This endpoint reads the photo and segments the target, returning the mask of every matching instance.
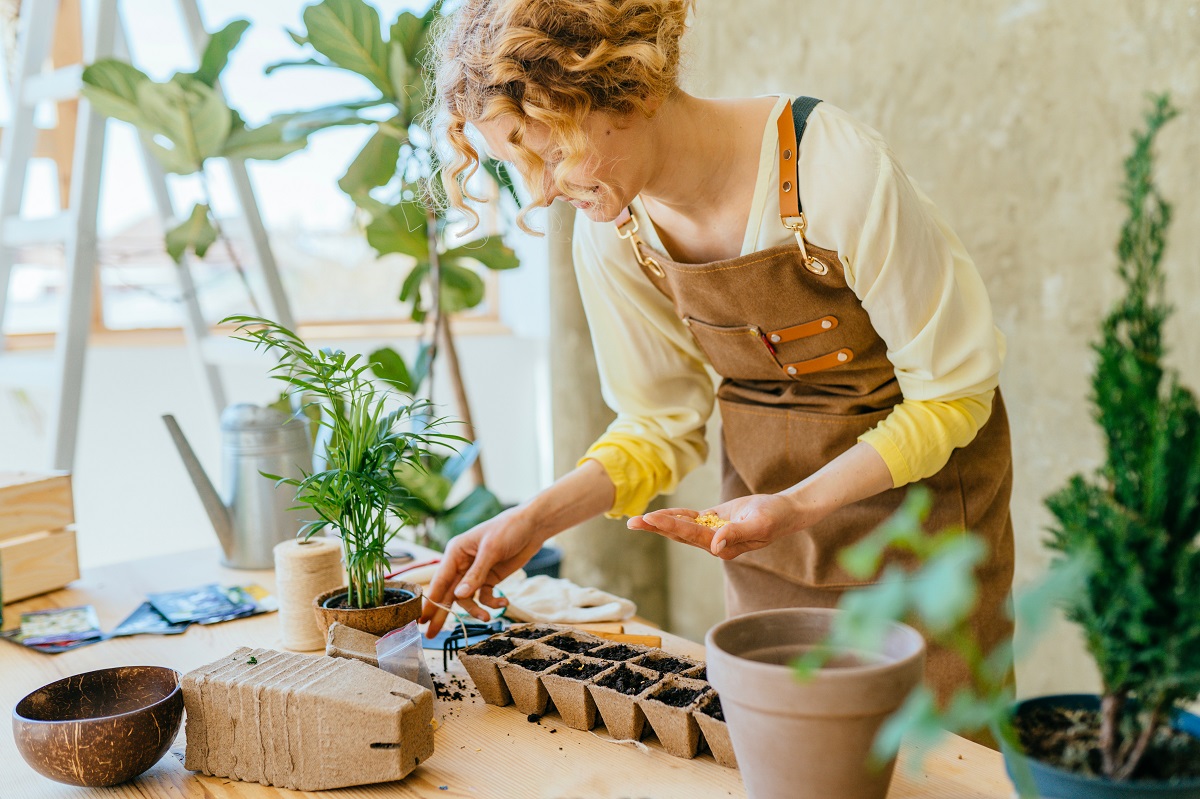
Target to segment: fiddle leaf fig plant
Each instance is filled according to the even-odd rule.
[[[276,160],[304,148],[306,141],[303,135],[284,136],[285,120],[276,119],[256,127],[249,127],[239,113],[227,104],[216,83],[250,23],[237,19],[210,36],[196,71],[175,73],[167,81],[155,81],[128,62],[111,57],[88,65],[82,75],[82,94],[101,114],[133,124],[165,172],[199,177],[204,201],[195,204],[187,217],[165,233],[165,248],[178,264],[189,251],[201,260],[216,241],[222,241],[253,306],[254,300],[245,271],[213,212],[206,174],[207,163],[213,158]]]
[[[408,469],[421,470],[436,446],[463,439],[439,431],[446,421],[421,419],[429,411],[427,401],[413,399],[371,379],[369,363],[359,355],[349,355],[339,350],[313,350],[293,332],[272,321],[255,316],[232,316],[222,321],[237,326],[235,338],[274,353],[279,359],[270,374],[287,385],[287,393],[301,396],[304,410],[315,405],[320,411],[318,423],[329,431],[322,469],[295,478],[267,476],[295,488],[298,507],[310,509],[316,516],[300,532],[306,539],[324,528],[341,538],[348,579],[348,603],[357,609],[381,605],[389,566],[387,546],[401,524],[411,524],[425,511],[429,499],[419,496],[397,476]]]
[[[398,254],[412,259],[412,265],[399,290],[397,298],[408,306],[412,319],[427,326],[417,365],[411,369],[394,349],[386,348],[372,355],[377,374],[415,395],[420,389],[432,397],[432,374],[443,353],[466,435],[474,440],[472,416],[458,360],[451,316],[479,306],[487,297],[483,272],[514,269],[520,264],[513,250],[494,236],[451,247],[439,174],[440,162],[426,121],[432,96],[432,75],[427,66],[431,33],[442,12],[443,0],[435,0],[422,12],[403,11],[386,27],[377,10],[364,0],[321,0],[302,11],[303,31],[291,33],[292,40],[309,51],[306,57],[270,65],[266,72],[295,67],[338,70],[360,75],[368,96],[280,116],[284,137],[305,137],[324,129],[357,124],[372,131],[337,183],[360,210],[368,243],[380,256]],[[444,492],[430,496],[427,519],[434,519],[419,536],[423,543],[440,549],[453,531],[461,532],[468,520],[483,520],[501,509],[500,503],[487,489],[477,448],[468,463],[477,488],[461,503],[446,508]],[[519,197],[505,165],[488,160],[482,173],[519,206]],[[438,476],[449,459],[425,458],[425,472]],[[409,470],[403,476],[415,484],[419,477]]]

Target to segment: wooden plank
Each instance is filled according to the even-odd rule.
[[[470,698],[460,701],[441,700],[434,755],[403,781],[337,791],[337,799],[429,799],[495,797],[625,797],[745,799],[739,772],[720,767],[707,752],[692,761],[670,757],[651,736],[645,741],[646,751],[609,741],[602,727],[591,733],[568,729],[552,711],[535,724],[513,709],[494,707]],[[13,707],[26,693],[63,676],[116,665],[139,664],[166,665],[183,673],[243,645],[282,648],[277,616],[271,614],[209,626],[194,626],[181,636],[137,636],[112,640],[51,657],[0,642],[0,707]],[[10,627],[22,611],[93,603],[104,630],[110,630],[142,601],[147,591],[176,589],[209,582],[274,584],[273,573],[219,569],[217,552],[211,549],[85,571],[84,579],[67,589],[3,608]],[[952,735],[924,755],[920,768],[915,765],[915,750],[908,749],[896,771],[889,799],[1009,799],[1012,795],[999,754]],[[330,794],[299,793],[193,774],[182,768],[183,736],[165,758],[138,780],[104,790],[109,799],[319,799]],[[14,746],[0,747],[0,774],[5,774],[4,799],[75,799],[81,791],[41,778],[22,761]],[[624,623],[630,634],[661,634],[666,651],[703,659],[704,646],[632,621]],[[457,659],[443,675],[441,651],[426,651],[427,661],[439,680],[458,678],[471,684]]]
[[[0,540],[46,531],[62,529],[74,523],[71,477],[68,472],[44,473],[0,473]]]
[[[6,604],[60,589],[80,578],[75,529],[70,527],[63,530],[37,533],[27,536],[0,540],[0,601]]]

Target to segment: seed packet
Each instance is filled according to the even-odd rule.
[[[151,634],[172,635],[184,633],[191,622],[171,623],[148,602],[144,602],[111,632],[109,637],[118,637],[142,634]]]
[[[92,644],[105,640],[108,636],[101,634],[88,638],[54,644],[28,644],[21,640],[21,630],[19,628],[6,631],[0,631],[0,638],[23,646],[28,649],[47,654],[56,654]]]
[[[59,645],[100,636],[99,622],[94,607],[89,605],[67,608],[60,608],[22,613],[18,642],[29,645],[46,644]]]
[[[149,602],[169,623],[176,624],[187,622],[195,622],[204,624],[236,618],[252,614],[256,607],[252,604],[241,604],[233,602],[217,584],[211,584],[187,590],[153,593],[148,595]]]
[[[278,611],[278,600],[263,587],[257,584],[250,584],[242,586],[234,586],[223,589],[230,601],[236,604],[251,604],[255,606],[255,614]]]

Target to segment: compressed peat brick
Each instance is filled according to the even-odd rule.
[[[186,767],[214,776],[254,781],[290,789],[313,791],[400,780],[433,754],[432,693],[420,686],[355,660],[313,657],[262,649],[241,648],[227,657],[188,673],[182,682],[186,708],[190,708],[185,759]]]
[[[668,674],[659,683],[640,697],[638,703],[663,747],[673,756],[692,759],[697,754],[700,738],[699,726],[691,711],[701,697],[710,690],[710,686],[705,682]]]
[[[692,712],[707,745],[718,764],[728,768],[737,768],[736,758],[718,695],[710,690],[699,701]]]
[[[611,738],[618,740],[640,740],[644,730],[646,718],[637,701],[637,697],[652,688],[660,678],[657,672],[627,663],[620,663],[593,678],[586,685]]]
[[[326,656],[333,657],[356,659],[373,666],[378,667],[376,646],[380,637],[367,632],[352,628],[335,621],[331,623],[326,636]]]
[[[542,677],[542,681],[555,707],[567,726],[586,731],[595,726],[597,714],[596,704],[587,687],[587,681],[611,667],[611,662],[580,656],[576,656],[555,666]]]
[[[540,715],[544,713],[549,701],[549,695],[542,681],[543,674],[553,666],[568,658],[565,653],[539,643],[531,643],[517,649],[500,659],[497,664],[514,704],[521,713]]]
[[[459,654],[459,658],[485,702],[497,706],[506,706],[512,702],[512,697],[498,667],[500,659],[515,650],[524,641],[514,641],[504,635],[497,635],[462,650]]]

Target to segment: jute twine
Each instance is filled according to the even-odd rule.
[[[279,614],[284,648],[296,651],[310,651],[324,648],[325,640],[317,623],[312,603],[319,594],[344,585],[340,542],[335,538],[316,536],[306,542],[298,539],[288,540],[275,546],[274,553]]]

